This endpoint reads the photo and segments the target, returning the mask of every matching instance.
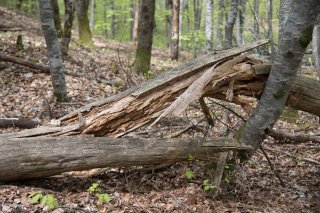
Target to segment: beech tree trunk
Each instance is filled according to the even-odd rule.
[[[268,22],[268,36],[270,43],[270,49],[271,59],[273,60],[275,52],[275,50],[273,38],[273,26],[272,21],[273,17],[272,13],[273,9],[272,6],[273,8],[272,0],[267,0],[267,6]]]
[[[138,38],[136,51],[134,64],[134,68],[137,73],[145,74],[150,70],[151,54],[153,38],[154,21],[155,7],[155,1],[141,0],[140,8],[140,12],[138,28]]]
[[[64,24],[63,35],[61,43],[61,51],[64,56],[65,56],[68,54],[69,46],[71,39],[72,33],[72,29],[74,17],[75,9],[74,1],[72,0],[64,0],[65,10],[64,20]]]
[[[259,18],[259,0],[254,0],[254,25],[253,29],[254,35],[254,39],[255,41],[259,40],[260,36]]]
[[[318,74],[319,78],[320,78],[320,15],[318,15],[317,21],[315,27],[314,25],[312,40],[312,50],[314,58],[314,62],[315,68]]]
[[[90,45],[92,42],[92,37],[89,24],[88,14],[89,4],[89,0],[75,0],[75,6],[77,14],[78,23],[78,27],[80,42],[84,43],[82,44]]]
[[[246,7],[246,0],[240,0],[239,3],[239,12],[237,18],[238,24],[237,37],[237,41],[238,45],[242,45],[244,44],[243,33],[244,25],[245,21]]]
[[[136,42],[137,42],[138,34],[138,25],[139,21],[140,7],[140,2],[139,0],[137,4],[136,2],[134,5],[134,19],[133,34],[133,41]]]
[[[58,37],[60,38],[62,35],[61,18],[60,19],[59,5],[57,0],[51,0],[51,3],[53,11],[53,15],[54,23],[57,33]]]
[[[101,138],[89,137],[47,137],[21,138],[7,137],[4,135],[0,135],[0,181],[8,181],[44,177],[58,174],[63,172],[96,168],[109,167],[122,167],[174,163],[188,160],[188,156],[192,155],[197,160],[216,160],[216,152],[232,150],[248,150],[253,149],[249,146],[241,145],[233,139],[218,138],[210,139],[177,139],[150,139],[134,138],[130,139],[122,138],[121,139],[100,137]]]
[[[225,7],[224,4],[224,0],[219,0],[218,3],[218,15],[217,32],[217,46],[218,48],[222,48],[224,44],[223,30],[224,28],[224,11]]]
[[[231,6],[230,11],[229,13],[227,22],[225,26],[225,42],[224,47],[227,48],[231,48],[232,46],[233,33],[233,29],[236,19],[238,11],[239,0],[232,0],[231,2]]]
[[[273,63],[272,70],[261,98],[256,108],[254,113],[246,123],[244,131],[241,138],[241,141],[246,144],[251,145],[257,149],[261,144],[265,138],[265,134],[271,129],[281,113],[283,108],[285,105],[298,70],[300,66],[303,55],[312,38],[312,30],[316,22],[316,18],[320,11],[320,5],[318,0],[297,0],[291,2],[289,11],[284,23],[280,37],[278,52],[276,57]]]
[[[52,11],[51,2],[46,0],[39,0],[40,17],[42,29],[46,43],[49,60],[50,71],[51,75],[51,79],[53,87],[53,95],[59,102],[63,102],[68,100],[67,95],[67,88],[64,73],[64,67],[62,61],[60,52],[60,48],[57,33],[54,24]]]
[[[114,0],[110,0],[109,2],[110,12],[111,13],[110,18],[110,28],[111,38],[114,39],[115,39],[115,17],[114,12],[115,14],[115,9]]]
[[[170,56],[171,60],[178,60],[179,52],[179,14],[180,4],[180,0],[173,0],[172,8],[171,27],[170,47]]]
[[[207,0],[206,3],[206,13],[205,26],[206,44],[206,51],[209,52],[212,50],[213,46],[212,40],[213,38],[213,23],[212,25],[213,19],[213,0]]]
[[[91,0],[90,9],[90,20],[89,24],[91,32],[92,33],[94,32],[95,22],[95,11],[96,5],[95,0]]]

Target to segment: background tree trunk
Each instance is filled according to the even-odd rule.
[[[171,34],[172,26],[171,28],[172,20],[171,22],[172,18],[172,15],[171,16],[170,11],[172,14],[173,4],[173,0],[165,0],[165,8],[168,12],[168,14],[166,16],[166,30],[168,41],[167,39],[168,43],[167,41],[167,47],[170,48]]]
[[[319,79],[320,77],[320,15],[318,15],[316,25],[314,26],[312,40],[312,50],[314,58],[314,62],[315,68],[318,74]]]
[[[273,64],[271,74],[270,74],[262,96],[256,108],[254,113],[246,123],[244,131],[240,140],[244,143],[251,145],[257,149],[261,144],[265,138],[265,134],[271,129],[278,118],[287,100],[293,82],[295,78],[305,51],[312,38],[312,30],[316,21],[316,17],[320,12],[320,5],[318,0],[295,0],[290,5],[290,9],[284,23],[283,27],[281,28],[279,44],[278,52]]]
[[[104,37],[106,38],[108,37],[108,33],[107,18],[107,4],[106,0],[104,0],[103,3],[103,29]]]
[[[95,11],[96,5],[95,0],[91,0],[90,9],[90,20],[89,24],[91,32],[92,33],[94,32],[95,22]]]
[[[231,6],[230,11],[229,13],[227,22],[225,26],[225,41],[224,48],[231,48],[232,46],[233,33],[233,29],[236,19],[238,11],[239,0],[233,0],[231,2]]]
[[[200,30],[201,24],[202,5],[202,0],[193,0],[194,18],[194,22],[193,39],[193,57],[195,58],[197,57],[198,41],[198,35]]]
[[[39,0],[40,17],[42,29],[46,43],[49,60],[51,77],[53,88],[53,96],[56,97],[58,102],[63,102],[68,100],[67,95],[67,90],[65,78],[64,73],[64,68],[61,57],[59,43],[56,30],[54,25],[52,9],[50,1],[44,0]]]
[[[254,38],[255,41],[259,40],[260,36],[259,18],[259,0],[254,0],[254,24],[253,28]]]
[[[179,14],[180,4],[180,0],[173,0],[172,9],[171,28],[170,47],[170,56],[171,60],[178,60],[179,52]]]
[[[109,6],[111,14],[110,19],[110,28],[111,38],[114,39],[115,39],[115,14],[114,16],[115,11],[115,7],[114,0],[109,0]]]
[[[155,1],[141,0],[140,9],[139,23],[138,28],[138,38],[136,51],[134,64],[134,68],[137,73],[140,73],[145,74],[150,70],[151,54],[153,38],[154,21],[155,7]]]
[[[53,15],[54,23],[57,33],[58,37],[61,38],[62,34],[61,20],[60,15],[59,9],[59,5],[57,0],[51,0],[51,3],[53,11]]]
[[[213,0],[207,0],[206,3],[206,18],[205,25],[206,43],[206,48],[207,52],[208,52],[212,51],[213,45],[212,41],[213,37],[213,4]]]
[[[244,44],[243,33],[245,20],[246,8],[246,0],[240,0],[239,3],[239,12],[237,18],[238,23],[237,38],[237,43],[238,45],[242,45]]]
[[[90,45],[92,42],[92,37],[89,25],[88,15],[89,1],[90,0],[75,0],[75,6],[77,14],[78,24],[79,36],[80,40],[83,44]]]
[[[183,34],[182,34],[183,18],[183,14],[185,6],[185,2],[184,0],[180,0],[179,16],[179,47],[182,48],[182,38]]]
[[[68,54],[69,46],[71,39],[72,33],[72,29],[74,17],[75,9],[74,1],[72,0],[64,0],[65,11],[64,24],[63,35],[61,43],[61,53],[65,56]]]
[[[224,0],[219,0],[218,3],[218,15],[217,32],[217,46],[218,48],[222,48],[224,44],[223,30],[224,28],[224,8],[225,10]]]
[[[273,38],[273,28],[272,21],[273,17],[272,13],[273,9],[272,6],[273,8],[272,0],[267,0],[267,6],[268,22],[268,38],[270,42],[270,48],[271,60],[273,61],[274,56],[275,52],[275,50]]]
[[[139,22],[140,6],[140,1],[136,2],[138,3],[135,3],[134,9],[135,7],[134,14],[134,21],[133,36],[133,41],[136,42],[137,42],[138,34],[138,26]]]

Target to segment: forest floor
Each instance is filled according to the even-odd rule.
[[[33,203],[30,195],[35,192],[44,195],[53,195],[60,205],[49,211],[58,212],[319,212],[320,206],[320,144],[312,143],[284,144],[267,137],[264,146],[269,157],[285,183],[286,187],[281,186],[261,151],[257,151],[251,160],[244,165],[238,165],[232,174],[224,177],[221,195],[213,199],[205,190],[204,180],[211,178],[207,163],[193,161],[160,167],[148,168],[139,167],[129,168],[109,168],[78,172],[71,172],[51,177],[26,181],[3,183],[0,187],[0,212],[48,212],[48,206],[42,206],[37,202]],[[113,95],[147,79],[134,75],[130,69],[135,47],[130,43],[121,43],[105,40],[100,37],[94,37],[95,48],[82,47],[75,38],[71,43],[70,56],[64,62],[67,71],[78,73],[81,77],[66,76],[70,102],[60,104],[51,99],[52,87],[49,75],[22,66],[0,61],[0,118],[21,117],[33,119],[46,123],[90,102]],[[13,26],[24,30],[0,32],[0,52],[7,55],[19,57],[32,62],[47,64],[46,50],[39,22],[0,7],[0,26]],[[223,124],[219,123],[224,109],[210,103],[211,110],[214,111],[216,125],[211,129],[204,121],[198,122],[203,116],[196,107],[190,107],[183,117],[171,120],[170,127],[160,126],[148,133],[150,137],[159,137],[177,132],[192,124],[194,125],[180,137],[199,137],[218,136]],[[284,114],[275,127],[287,132],[320,135],[319,118],[303,112],[298,112],[293,115]],[[166,50],[154,49],[150,77],[155,76],[179,64],[169,60]],[[17,35],[22,35],[24,47],[23,51],[17,51],[15,44]],[[108,202],[99,202],[99,193],[106,193],[112,199]],[[231,126],[237,126],[237,117],[230,114]],[[18,128],[2,128],[0,133],[18,131]],[[190,57],[187,53],[183,53],[183,57],[178,63],[182,63]],[[227,106],[243,114],[238,106],[231,104]],[[92,186],[97,187],[91,193]]]

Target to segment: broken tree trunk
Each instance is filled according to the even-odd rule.
[[[145,165],[149,165],[187,161],[190,155],[199,160],[212,160],[216,159],[216,152],[232,150],[250,150],[251,147],[241,144],[232,139],[219,138],[207,139],[196,139],[192,138],[188,139],[165,139],[119,138],[92,137],[88,136],[84,137],[47,137],[27,138],[17,138],[6,135],[0,135],[0,181],[8,181],[35,178],[49,176],[68,171],[81,170],[104,167],[121,167]]]

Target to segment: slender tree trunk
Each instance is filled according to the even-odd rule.
[[[272,69],[260,101],[259,101],[254,113],[246,123],[244,131],[242,132],[241,141],[251,145],[257,149],[262,143],[265,138],[265,134],[271,129],[278,118],[287,100],[291,87],[301,63],[304,53],[312,38],[312,30],[316,22],[316,18],[320,11],[320,5],[318,0],[294,0],[290,5],[290,9],[286,17],[280,33],[278,53],[273,63]]]
[[[115,39],[115,17],[114,12],[115,14],[115,9],[114,0],[110,0],[109,5],[110,10],[111,14],[110,19],[110,28],[111,38],[114,39]]]
[[[136,72],[139,73],[145,74],[150,70],[151,54],[153,38],[154,21],[155,9],[155,1],[141,0],[140,8],[140,12],[138,28],[138,37],[134,66]]]
[[[51,78],[53,89],[53,96],[56,97],[58,102],[63,102],[68,100],[67,95],[67,90],[65,78],[64,73],[64,68],[61,57],[59,43],[57,33],[54,24],[51,2],[46,0],[39,0],[39,4],[40,18],[42,29],[46,43],[49,60],[50,68]]]
[[[237,41],[238,45],[243,45],[244,43],[243,36],[243,32],[245,20],[246,8],[246,0],[240,0],[239,3],[239,12],[237,18],[238,29],[237,32]]]
[[[133,35],[133,41],[136,42],[138,37],[138,25],[139,21],[140,7],[140,2],[139,0],[136,4],[135,2],[134,18],[134,22]]]
[[[320,15],[318,15],[317,21],[315,26],[314,27],[313,31],[312,44],[312,49],[315,62],[315,68],[318,74],[318,75],[320,79]]]
[[[222,48],[223,46],[224,36],[223,38],[224,21],[224,8],[225,10],[224,0],[219,0],[218,3],[218,15],[217,32],[217,46],[218,48]]]
[[[173,0],[172,10],[171,27],[171,35],[172,33],[170,40],[170,56],[171,60],[178,60],[179,50],[179,14],[180,4],[180,0]]]
[[[106,0],[103,0],[103,28],[104,36],[106,39],[108,35],[107,20],[107,4]]]
[[[239,0],[233,0],[231,2],[231,6],[230,11],[229,13],[227,22],[225,26],[225,41],[224,48],[230,48],[232,47],[233,29],[236,19],[238,11],[238,8]]]
[[[284,25],[285,18],[287,17],[288,13],[288,12],[290,9],[289,5],[290,5],[292,0],[280,0],[279,17],[279,28],[278,39],[279,41],[281,34],[280,36],[280,32],[283,32],[283,29],[282,29]]]
[[[213,45],[212,41],[213,37],[213,22],[212,24],[213,18],[213,0],[207,0],[206,3],[206,18],[205,25],[206,43],[206,48],[207,52],[208,52],[212,51]]]
[[[96,5],[95,0],[91,0],[90,9],[90,20],[89,24],[91,32],[92,33],[94,32],[95,22],[95,11]]]
[[[182,48],[182,35],[183,37],[182,30],[183,18],[183,14],[185,6],[185,4],[184,0],[180,0],[179,16],[179,47]]]
[[[72,29],[74,17],[75,9],[74,1],[72,0],[64,0],[65,9],[64,24],[63,34],[61,44],[61,53],[65,56],[68,54],[69,46],[71,39],[72,33]]]
[[[259,0],[254,0],[254,39],[255,41],[259,40],[260,36],[259,21],[258,23],[259,19]]]
[[[273,18],[272,13],[273,9],[272,7],[273,3],[272,5],[272,0],[268,0],[267,2],[267,6],[268,22],[268,38],[270,41],[270,47],[271,59],[273,60],[275,52],[275,50],[273,38],[273,29],[272,20]]]
[[[202,5],[202,0],[193,0],[194,18],[194,25],[193,42],[193,57],[195,58],[197,57],[198,41],[198,35],[200,30],[201,24]]]
[[[61,21],[58,2],[57,0],[51,0],[51,3],[53,11],[53,16],[54,22],[58,37],[60,38],[62,36],[62,32]]]
[[[168,41],[167,39],[168,43],[167,41],[167,47],[171,48],[170,47],[171,36],[172,32],[171,34],[172,26],[171,28],[172,19],[172,15],[170,13],[172,10],[173,4],[173,0],[165,0],[165,8],[168,12],[168,14],[166,16],[166,30]]]
[[[89,0],[75,0],[75,6],[77,14],[78,24],[79,36],[80,40],[83,44],[90,45],[92,42],[92,37],[89,24],[88,15],[89,4]]]

